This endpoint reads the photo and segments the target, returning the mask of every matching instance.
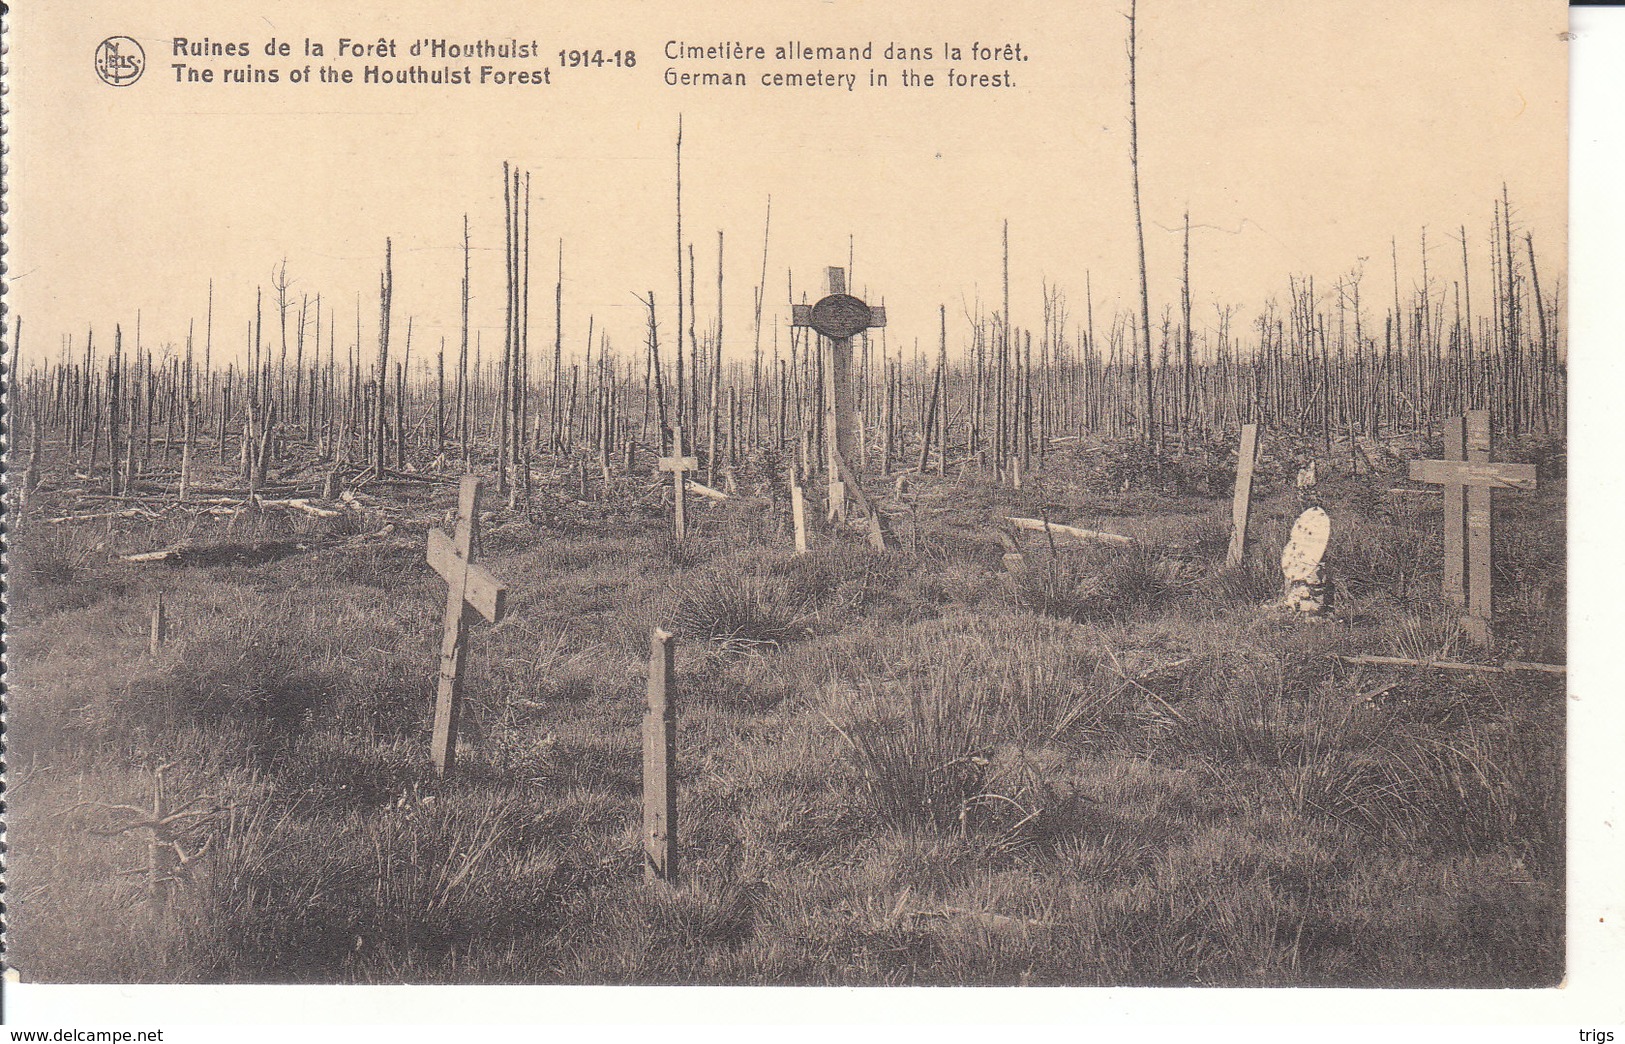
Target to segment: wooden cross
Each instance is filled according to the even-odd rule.
[[[1488,646],[1492,639],[1492,491],[1497,488],[1533,491],[1538,479],[1534,465],[1490,462],[1492,446],[1489,411],[1469,411],[1460,426],[1446,425],[1446,458],[1452,455],[1451,441],[1456,431],[1464,431],[1466,461],[1455,459],[1411,461],[1408,474],[1412,480],[1445,486],[1445,594],[1458,600],[1462,575],[1467,581],[1467,614],[1462,621],[1468,638],[1480,646]],[[1465,520],[1462,524],[1459,505],[1465,490]],[[1461,535],[1465,528],[1466,544],[1464,556]]]
[[[847,293],[845,269],[830,266],[826,273],[826,295],[813,305],[792,305],[793,327],[813,329],[826,339],[825,389],[827,462],[831,517],[845,517],[846,489],[841,476],[839,460],[853,460],[860,440],[851,379],[852,337],[860,332],[887,325],[884,306],[873,307]]]
[[[448,583],[432,744],[434,762],[439,775],[446,776],[453,767],[467,644],[467,609],[473,609],[490,622],[496,623],[504,616],[506,589],[488,570],[474,564],[474,542],[481,483],[475,475],[462,476],[455,538],[436,528],[429,529],[426,560]]]
[[[686,528],[686,487],[688,474],[698,470],[698,459],[691,455],[685,456],[683,452],[683,435],[681,425],[674,427],[673,455],[659,459],[659,470],[673,473],[674,501],[674,527],[676,540],[680,541],[684,539]]]

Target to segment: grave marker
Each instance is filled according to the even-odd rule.
[[[794,530],[795,550],[797,554],[807,553],[807,539],[805,517],[805,500],[803,488],[797,480],[793,478],[791,488],[791,505]]]
[[[1296,521],[1281,560],[1285,589],[1285,603],[1288,608],[1314,615],[1324,614],[1329,606],[1331,591],[1324,560],[1330,537],[1330,519],[1325,510],[1317,506],[1306,509]]]
[[[652,633],[646,706],[643,724],[643,838],[645,879],[676,883],[678,868],[676,839],[677,827],[675,788],[672,784],[675,762],[674,662],[675,638],[658,627]]]
[[[455,538],[434,527],[429,531],[426,560],[448,583],[431,753],[439,776],[447,776],[453,767],[467,645],[467,609],[473,609],[491,623],[499,622],[505,613],[506,588],[488,571],[473,562],[481,482],[475,475],[462,476]]]
[[[1453,571],[1464,571],[1467,579],[1467,615],[1462,619],[1467,638],[1483,647],[1492,642],[1493,589],[1492,576],[1492,491],[1497,488],[1531,491],[1537,488],[1537,472],[1533,465],[1491,462],[1492,443],[1489,411],[1469,411],[1464,418],[1466,460],[1419,460],[1409,463],[1409,476],[1412,480],[1445,486],[1446,561],[1445,565],[1446,595]],[[1465,557],[1459,546],[1454,550],[1449,546],[1453,489],[1465,487]]]
[[[149,655],[154,658],[158,657],[167,639],[167,616],[162,594],[160,591],[157,595],[152,613],[149,641]]]
[[[1232,531],[1226,562],[1228,568],[1238,566],[1243,560],[1250,517],[1250,501],[1257,454],[1257,424],[1246,424],[1242,426],[1232,508]]]
[[[793,305],[793,327],[813,329],[825,338],[826,347],[825,383],[827,464],[831,517],[844,518],[847,490],[843,482],[838,461],[854,459],[853,452],[861,446],[850,375],[853,336],[872,328],[881,328],[887,324],[884,306],[873,307],[847,293],[845,269],[830,266],[826,272],[826,295],[813,305]]]
[[[694,455],[684,456],[682,427],[679,425],[674,428],[673,456],[659,458],[659,470],[673,473],[674,511],[674,524],[675,538],[679,541],[684,540],[686,528],[686,496],[687,474],[698,470],[698,460]]]

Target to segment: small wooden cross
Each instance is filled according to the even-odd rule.
[[[678,425],[674,430],[673,456],[659,458],[659,470],[673,473],[674,503],[674,528],[676,540],[680,541],[684,539],[686,528],[686,487],[688,474],[698,470],[698,459],[693,455],[684,456],[682,427]]]
[[[453,767],[467,644],[467,609],[472,609],[494,624],[504,616],[506,589],[490,572],[474,564],[474,547],[481,482],[475,475],[463,475],[460,486],[456,535],[452,538],[436,527],[429,530],[426,557],[428,562],[447,582],[449,588],[443,623],[443,635],[432,744],[433,758],[438,774],[445,777]]]
[[[825,366],[826,438],[831,517],[845,517],[846,488],[839,472],[839,460],[854,460],[859,449],[860,438],[850,375],[853,336],[872,328],[882,328],[887,324],[884,306],[872,306],[847,293],[845,269],[830,266],[826,272],[826,295],[813,305],[792,305],[793,327],[813,329],[827,339],[828,347]]]
[[[1536,489],[1537,475],[1534,465],[1490,462],[1492,446],[1489,411],[1478,410],[1465,414],[1466,460],[1420,460],[1409,463],[1409,476],[1412,480],[1445,486],[1445,594],[1454,598],[1452,582],[1459,592],[1460,576],[1467,579],[1467,614],[1462,621],[1468,638],[1480,646],[1488,646],[1492,639],[1492,491],[1497,488],[1530,491]],[[1464,488],[1466,495],[1465,518],[1466,548],[1463,556],[1460,523],[1452,523],[1452,512]],[[1451,454],[1451,439],[1456,428],[1446,426],[1446,453]]]

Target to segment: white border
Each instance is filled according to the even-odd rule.
[[[1625,369],[1625,272],[1619,263],[1625,230],[1625,9],[1581,7],[1572,11],[1570,290],[1571,425],[1569,538],[1571,623],[1568,980],[1560,989],[1527,991],[1388,990],[892,989],[425,987],[99,987],[5,984],[7,1028],[165,1028],[164,1041],[220,1040],[407,1041],[538,1039],[518,1026],[599,1026],[592,1036],[644,1035],[657,1025],[684,1039],[828,1039],[830,1026],[869,1039],[917,1025],[936,1039],[982,1039],[1011,1026],[1026,1040],[1089,1037],[1142,1040],[1196,1034],[1223,1039],[1369,1041],[1373,1025],[1389,1040],[1459,1040],[1470,1026],[1472,1040],[1580,1040],[1578,1030],[1610,1029],[1625,1044],[1625,826],[1621,765],[1625,763],[1625,703],[1614,634],[1622,575],[1618,520],[1625,509],[1625,471],[1618,462]]]

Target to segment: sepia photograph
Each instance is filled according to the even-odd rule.
[[[1555,991],[1572,982],[1572,863],[1568,573],[1570,9],[1553,0],[898,3],[371,4],[92,1],[10,13],[6,32],[5,503],[5,974],[9,985],[1004,987]]]

